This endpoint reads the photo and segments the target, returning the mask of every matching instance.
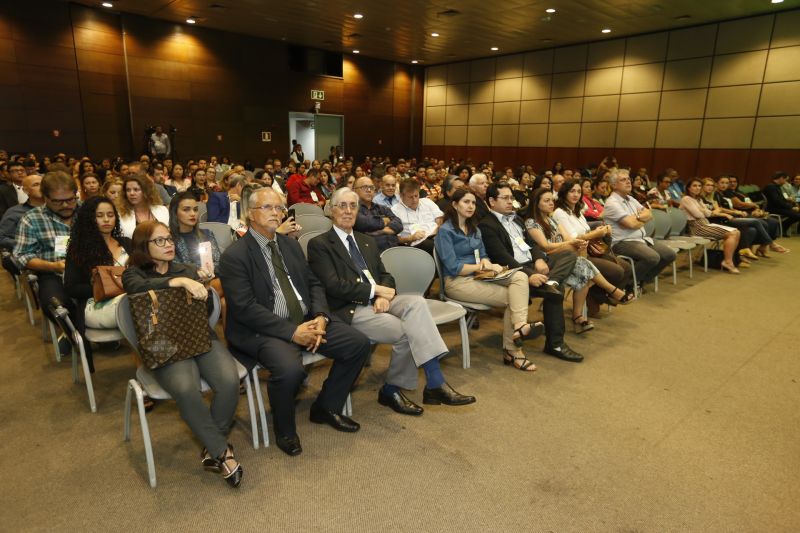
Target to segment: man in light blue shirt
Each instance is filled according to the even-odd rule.
[[[385,174],[381,181],[381,192],[375,195],[372,202],[388,207],[390,209],[400,201],[396,193],[397,191],[397,180],[392,174]]]

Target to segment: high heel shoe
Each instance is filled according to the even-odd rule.
[[[624,290],[618,287],[614,287],[611,291],[607,293],[609,297],[613,299],[616,302],[621,305],[626,305],[636,300],[636,296],[633,292]],[[613,296],[617,291],[622,292],[623,296],[618,299]]]
[[[757,261],[758,257],[748,248],[744,248],[740,250],[739,249],[739,254],[740,258],[746,258],[750,260],[754,260]]]
[[[243,468],[234,457],[232,444],[228,444],[228,448],[226,450],[217,460],[219,466],[220,472],[225,480],[231,487],[236,488],[240,485],[243,474]]]
[[[221,469],[220,468],[219,461],[215,458],[212,457],[206,448],[203,448],[201,455],[201,463],[204,469],[212,472],[219,473]]]
[[[503,360],[504,365],[508,366],[510,365],[519,370],[529,372],[533,372],[537,370],[537,367],[529,360],[524,356],[517,356],[511,353],[504,349]],[[521,361],[521,363],[517,364],[517,361]]]
[[[765,258],[769,258],[771,257],[764,252],[766,251],[756,250],[756,254],[758,257]]]
[[[577,334],[581,334],[594,329],[594,325],[592,322],[580,315],[581,316],[573,317],[573,321],[574,331]]]
[[[773,251],[777,253],[786,253],[790,252],[790,250],[782,246],[775,243],[772,243],[769,248]]]
[[[725,262],[721,262],[721,269],[733,274],[740,274],[740,272],[736,267],[734,264],[729,264]]]
[[[531,323],[527,323],[514,330],[514,334],[519,335],[513,339],[514,346],[522,347],[524,340],[537,338],[543,334],[545,330],[543,322],[533,322]],[[523,329],[527,326],[529,331],[527,333],[523,333]]]

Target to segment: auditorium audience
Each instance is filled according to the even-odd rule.
[[[45,201],[43,197],[41,188],[42,176],[37,174],[33,174],[24,177],[22,181],[22,186],[27,198],[25,202],[13,206],[9,209],[5,211],[0,220],[0,247],[9,251],[13,250],[15,245],[17,233],[17,229],[22,218],[27,212],[36,207],[43,205]]]
[[[227,188],[226,192],[215,192],[211,194],[207,203],[207,221],[225,223],[235,230],[240,227],[241,209],[241,196],[243,187],[247,184],[247,179],[242,175],[236,174],[232,174],[224,178]]]
[[[400,181],[400,201],[391,210],[403,224],[403,228],[398,237],[400,243],[414,246],[432,254],[434,246],[433,240],[443,219],[444,214],[435,203],[426,198],[420,198],[420,185],[415,179],[410,178]]]
[[[399,244],[398,236],[403,230],[403,223],[391,209],[374,201],[375,187],[371,179],[367,177],[357,178],[355,185],[355,192],[359,198],[357,215],[354,228],[358,232],[371,236],[375,241],[379,252]]]
[[[772,182],[765,186],[762,191],[766,200],[766,210],[770,213],[782,216],[782,230],[784,235],[787,235],[792,226],[800,222],[800,208],[793,199],[789,199],[785,197],[782,188],[789,177],[788,173],[781,171],[775,173],[772,178]]]
[[[129,174],[123,180],[123,190],[117,201],[117,207],[120,218],[120,225],[123,236],[131,238],[136,227],[141,223],[148,220],[157,220],[165,224],[169,223],[169,215],[168,208],[161,204],[161,200],[155,191],[152,182],[141,174]]]
[[[80,188],[81,200],[84,201],[90,198],[101,194],[100,187],[100,182],[97,175],[92,172],[85,172],[80,179]]]
[[[191,177],[184,175],[184,166],[176,162],[170,171],[169,178],[165,181],[165,185],[175,188],[177,192],[182,192],[188,189],[192,184]]]
[[[167,364],[151,371],[157,382],[176,401],[181,416],[204,447],[201,456],[202,466],[207,470],[219,472],[230,486],[238,487],[242,479],[243,469],[234,456],[233,446],[228,443],[227,437],[233,422],[239,395],[239,378],[235,362],[226,348],[217,338],[215,333],[209,329],[212,340],[212,347],[210,351],[195,357]],[[182,286],[194,299],[205,301],[209,295],[208,290],[202,282],[205,277],[194,266],[175,262],[175,245],[168,226],[157,220],[149,220],[139,224],[133,234],[131,259],[123,277],[124,289],[130,294]],[[200,378],[207,382],[214,392],[210,410],[204,401],[200,389]]]
[[[199,228],[199,203],[191,190],[174,195],[169,206],[169,227],[174,240],[176,261],[180,263],[192,264],[199,270],[203,270],[211,274],[218,270],[221,253],[214,234],[209,230]],[[208,269],[209,263],[212,268]]]

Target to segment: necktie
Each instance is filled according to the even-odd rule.
[[[291,321],[296,324],[302,323],[304,316],[299,301],[296,296],[288,276],[284,268],[283,262],[278,251],[277,243],[271,240],[268,244],[271,254],[271,260],[276,277],[287,306]]]
[[[362,278],[366,276],[363,273],[363,271],[368,269],[366,262],[360,252],[356,244],[352,235],[348,235],[347,240],[348,242],[349,252],[354,263],[356,267],[362,274]]]

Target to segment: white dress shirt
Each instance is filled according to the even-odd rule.
[[[489,210],[498,220],[508,234],[512,243],[514,258],[518,263],[528,263],[532,261],[532,256],[530,252],[530,247],[525,243],[523,230],[519,225],[514,222],[515,214],[504,215],[495,211]]]
[[[350,248],[348,240],[348,237],[352,235],[352,230],[350,233],[346,233],[345,231],[334,225],[333,228],[335,232],[342,242],[345,249],[350,253]],[[367,272],[363,275],[369,280],[371,286],[370,295],[370,300],[374,299],[375,293],[375,289],[376,283],[371,274]],[[360,250],[357,243],[353,236],[353,241],[355,244],[356,248]]]
[[[393,213],[403,222],[403,230],[399,235],[404,237],[408,236],[420,230],[426,232],[426,237],[432,234],[437,229],[438,225],[436,219],[445,216],[435,203],[426,198],[420,198],[417,210],[412,210],[400,201],[391,208]]]

